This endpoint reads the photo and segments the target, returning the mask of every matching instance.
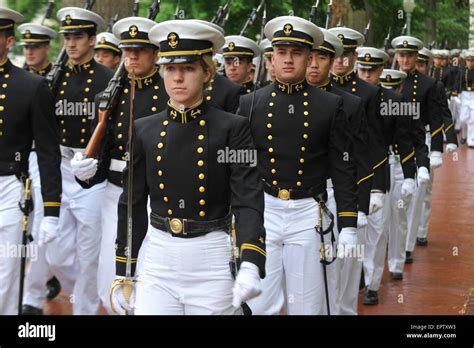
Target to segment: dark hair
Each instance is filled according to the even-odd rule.
[[[3,29],[5,30],[0,30],[0,33],[6,38],[11,37],[9,36],[14,36],[15,34],[14,29],[12,26],[11,28]]]

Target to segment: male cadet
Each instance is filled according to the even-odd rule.
[[[343,54],[343,45],[339,38],[325,29],[321,29],[324,35],[324,41],[322,45],[313,47],[311,54],[311,62],[307,69],[306,78],[309,84],[316,86],[325,91],[341,96],[344,101],[343,107],[347,116],[352,140],[352,147],[351,152],[357,170],[356,179],[358,191],[358,208],[362,221],[368,213],[371,184],[372,171],[371,164],[367,157],[368,150],[368,137],[365,110],[361,98],[334,87],[328,74],[335,59]],[[361,267],[361,259],[357,262],[347,259],[338,258],[334,263],[328,266],[328,281],[331,287],[330,306],[332,313],[353,313],[357,311],[351,308],[357,308],[357,303],[341,304],[339,294],[336,289],[341,289],[340,282],[348,278],[348,274],[354,272],[360,273]],[[332,180],[327,179],[328,208],[333,214],[337,213]],[[334,227],[337,231],[337,222]]]
[[[430,64],[433,60],[434,57],[432,51],[424,47],[418,52],[418,59],[417,57],[416,67],[417,71],[423,74],[428,75],[429,75]]]
[[[43,25],[31,23],[26,23],[19,26],[18,30],[21,34],[21,38],[20,45],[23,46],[23,52],[28,70],[41,76],[45,76],[51,69],[52,64],[49,60],[48,56],[51,50],[50,41],[56,38],[57,35],[55,31]]]
[[[347,118],[342,108],[342,98],[307,84],[305,77],[312,47],[322,45],[324,40],[322,31],[311,22],[295,16],[285,16],[271,19],[263,30],[275,49],[272,60],[275,70],[276,79],[274,83],[256,91],[253,108],[251,109],[253,95],[241,96],[239,114],[250,118],[251,128],[258,156],[258,167],[264,180],[265,196],[265,225],[267,233],[267,252],[266,277],[262,282],[263,294],[247,303],[255,314],[278,314],[284,304],[287,314],[324,314],[325,302],[323,272],[319,254],[321,237],[315,230],[318,220],[318,197],[326,196],[326,178],[332,178],[337,205],[338,226],[340,230],[338,243],[342,247],[355,247],[357,240],[357,193],[354,164],[347,154],[349,150]]]
[[[218,73],[216,73],[211,79],[209,85],[205,90],[204,95],[207,102],[219,109],[232,113],[236,113],[239,103],[240,96],[245,93],[245,89],[239,84],[235,83]],[[224,35],[224,29],[218,25],[207,21],[194,19],[193,21],[207,25],[219,31]],[[224,58],[216,52],[213,52],[215,60],[218,55],[222,57],[223,64],[222,69],[225,69]]]
[[[23,20],[23,16],[17,12],[0,6],[0,150],[0,248],[5,251],[16,249],[15,255],[0,255],[0,315],[12,315],[17,313],[18,297],[19,293],[20,261],[19,253],[25,253],[21,248],[22,234],[21,222],[23,214],[19,207],[23,194],[25,180],[28,176],[29,157],[33,141],[35,142],[40,174],[42,203],[44,215],[40,223],[38,241],[45,241],[57,235],[61,195],[61,184],[59,136],[54,118],[53,99],[44,79],[14,66],[8,58],[9,50],[14,46],[14,24]]]
[[[129,76],[124,82],[124,89],[119,103],[110,116],[107,137],[98,167],[95,159],[84,159],[81,152],[76,153],[71,163],[73,173],[80,180],[83,187],[88,188],[107,179],[101,210],[102,237],[100,251],[98,270],[98,287],[99,295],[103,305],[109,314],[114,313],[110,305],[110,287],[115,278],[115,244],[117,233],[117,208],[120,195],[123,191],[122,184],[122,172],[125,167],[130,113],[130,99],[131,79],[130,72],[134,71],[136,78],[136,86],[134,104],[134,120],[162,111],[166,108],[168,97],[161,77],[155,63],[158,58],[158,47],[150,42],[148,36],[149,31],[156,23],[149,19],[137,17],[130,17],[119,20],[113,27],[113,34],[119,39],[119,46],[123,51],[123,57],[129,61],[125,66]]]
[[[43,246],[38,246],[38,256],[35,260],[31,260],[25,277],[25,286],[22,313],[24,315],[40,315],[46,298],[51,299],[57,296],[60,291],[60,285],[57,279],[52,276],[46,257],[46,248]],[[23,52],[27,66],[27,70],[40,76],[45,76],[50,70],[52,65],[48,57],[51,50],[50,41],[58,36],[55,31],[45,26],[32,23],[25,23],[18,27],[21,37],[20,45],[23,46]],[[30,154],[29,161],[29,171],[32,182],[34,206],[38,207],[38,209],[34,209],[30,219],[31,233],[36,244],[39,240],[39,229],[43,216],[41,193],[40,176],[36,153],[33,148]]]
[[[263,52],[264,60],[264,64],[266,74],[264,82],[262,83],[262,87],[263,87],[274,82],[275,81],[275,77],[274,68],[272,64],[273,47],[269,39],[265,39],[260,43],[259,47],[262,52]]]
[[[104,90],[113,74],[111,70],[95,62],[93,58],[97,29],[104,25],[104,21],[99,15],[84,9],[73,7],[67,7],[58,11],[57,16],[60,22],[60,32],[64,34],[66,52],[69,58],[59,82],[59,87],[56,94],[56,115],[60,130],[60,144],[62,159],[61,165],[63,184],[62,206],[60,224],[60,236],[48,247],[47,256],[54,274],[60,281],[66,292],[72,296],[73,314],[96,314],[99,306],[99,298],[97,292],[97,271],[101,237],[102,233],[100,224],[103,192],[105,188],[105,182],[86,190],[76,182],[70,162],[75,152],[83,152],[91,134],[91,120],[95,114],[94,96]]]
[[[472,49],[464,53],[465,65],[459,71],[461,81],[458,89],[461,95],[461,101],[460,122],[462,125],[462,138],[466,140],[467,138],[467,144],[469,148],[474,148],[474,50]]]
[[[122,52],[119,47],[119,41],[112,33],[106,32],[101,32],[96,37],[96,43],[94,49],[95,53],[94,58],[96,62],[110,69],[115,71],[120,63],[121,57]]]
[[[243,86],[246,94],[253,92],[254,88],[254,82],[251,76],[252,62],[253,58],[260,55],[260,48],[254,41],[245,37],[236,35],[234,35],[225,37],[225,45],[221,50],[225,60],[225,74],[228,78],[230,80]]]
[[[448,103],[448,93],[447,88],[440,78],[443,74],[439,74],[436,84],[438,95],[437,99],[440,104],[443,117],[444,126],[443,131],[447,143],[446,148],[446,152],[453,152],[457,149],[458,145],[457,137],[454,129],[453,118]],[[428,244],[427,236],[428,234],[428,226],[431,213],[432,190],[434,177],[434,171],[430,171],[430,180],[427,184],[426,189],[426,194],[422,204],[421,220],[412,221],[411,229],[416,235],[416,245],[425,246]],[[423,72],[418,69],[420,57],[421,56],[423,60],[423,53],[426,53],[425,48],[419,51],[417,65],[417,70],[425,74],[427,74]]]
[[[359,78],[354,70],[357,57],[355,50],[364,42],[364,36],[351,28],[339,27],[328,30],[342,41],[344,48],[344,52],[342,56],[335,59],[332,68],[332,78],[338,88],[362,98],[365,109],[369,136],[368,142],[370,150],[367,154],[368,158],[371,162],[372,169],[374,174],[371,179],[371,189],[368,215],[374,213],[382,208],[384,194],[386,189],[385,164],[387,160],[387,154],[385,150],[385,141],[383,135],[383,120],[380,115],[380,93],[379,88],[368,83]],[[346,286],[339,289],[341,293],[341,306],[352,309],[346,314],[356,314],[357,308],[357,302],[358,288],[363,287],[364,278],[352,271],[344,271],[345,277],[349,277]],[[366,216],[359,214],[358,222],[359,226],[358,234],[360,246],[365,244],[365,227],[367,223]],[[357,261],[354,257],[344,261],[352,265]],[[350,267],[345,264],[344,269]],[[358,267],[362,268],[360,261]]]
[[[416,63],[418,55],[418,51],[423,47],[423,43],[416,38],[409,36],[400,36],[393,39],[391,44],[396,49],[396,58],[401,70],[409,75],[403,81],[403,88],[402,92],[404,101],[411,103],[414,108],[412,114],[414,119],[420,119],[426,130],[425,137],[425,144],[423,144],[421,135],[413,137],[413,141],[415,150],[415,156],[418,169],[417,173],[419,185],[413,198],[409,208],[408,219],[408,230],[407,245],[410,240],[410,235],[414,234],[410,230],[411,222],[420,220],[421,208],[421,204],[423,200],[426,184],[429,180],[429,166],[433,169],[442,165],[443,138],[443,115],[439,112],[440,106],[438,100],[438,94],[436,86],[436,80],[420,73],[416,69]],[[409,245],[407,251],[406,257],[401,256],[394,264],[396,276],[400,279],[402,278],[403,264],[413,262],[411,254],[414,248]],[[426,156],[427,147],[431,145],[431,151],[428,160]],[[400,251],[400,255],[404,254]]]

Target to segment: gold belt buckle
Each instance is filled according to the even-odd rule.
[[[278,192],[278,198],[282,200],[289,200],[290,198],[290,191],[286,189],[279,189]]]
[[[184,221],[181,221],[183,220],[176,218],[172,218],[174,219],[169,220],[169,225],[171,230],[173,234],[179,234],[184,233]]]
[[[473,89],[471,87],[467,87],[467,90],[470,91]]]

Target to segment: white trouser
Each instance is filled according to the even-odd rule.
[[[467,146],[474,146],[474,92],[463,91],[461,94],[461,108],[460,119],[463,124],[466,133],[465,136],[467,140]]]
[[[242,312],[232,306],[232,290],[234,281],[230,272],[229,263],[231,252],[231,247],[229,235],[221,231],[212,232],[205,235],[193,238],[182,238],[174,237],[168,233],[149,226],[146,246],[142,247],[138,256],[141,266],[137,273],[135,311],[135,315],[230,315]]]
[[[422,207],[422,212],[420,218],[417,236],[419,238],[428,238],[428,232],[429,222],[431,214],[432,208],[432,193],[434,180],[434,176],[435,170],[432,169],[430,173],[430,181],[426,185],[426,189]]]
[[[60,235],[47,246],[47,259],[51,266],[52,273],[58,278],[64,290],[71,295],[70,300],[73,305],[73,314],[78,315],[83,314],[92,315],[96,314],[99,306],[99,299],[97,287],[97,274],[101,237],[101,219],[102,199],[105,186],[105,182],[96,185],[88,189],[83,189],[76,181],[71,171],[70,160],[63,158],[61,163],[62,183],[62,198],[59,225]]]
[[[24,298],[23,303],[38,308],[43,308],[46,301],[46,296],[47,290],[46,283],[52,276],[49,265],[46,259],[46,246],[38,246],[40,224],[44,214],[43,203],[41,192],[41,185],[36,152],[31,151],[29,161],[29,175],[32,182],[32,192],[34,205],[34,209],[30,216],[30,220],[31,234],[33,238],[32,244],[37,248],[38,256],[36,260],[30,260],[29,266],[25,277]]]
[[[21,255],[17,253],[20,249],[22,237],[21,232],[21,225],[22,213],[18,205],[20,201],[22,193],[22,185],[15,175],[9,176],[0,176],[0,315],[12,315],[17,314],[18,299],[19,291],[19,282]]]
[[[430,174],[430,181],[422,185],[418,186],[415,192],[413,203],[410,208],[408,215],[408,234],[406,246],[406,251],[412,252],[415,247],[416,238],[419,234],[420,222],[423,217],[423,213],[425,202],[429,200],[429,205],[431,209],[431,194],[427,196],[427,192],[432,192],[432,185],[434,177],[432,173],[436,170],[431,167]],[[429,149],[431,144],[431,135],[428,133],[426,133],[426,143]],[[426,226],[428,227],[429,221],[426,222]],[[429,215],[426,217],[429,219]]]
[[[117,210],[119,198],[123,191],[122,187],[117,186],[107,181],[103,197],[101,215],[102,237],[100,247],[100,253],[99,257],[97,278],[98,292],[102,304],[109,315],[116,314],[111,310],[110,299],[110,291],[111,285],[115,278],[116,273],[115,260],[115,247],[117,232],[117,220],[118,222]]]
[[[313,198],[309,198],[297,200],[281,200],[265,193],[265,205],[264,222],[266,230],[266,249],[267,253],[266,266],[266,277],[262,281],[262,294],[248,303],[254,314],[277,315],[285,304],[286,314],[310,315],[323,314],[324,303],[324,291],[322,267],[319,256],[320,238],[315,229],[318,219],[318,205]]]
[[[386,210],[387,214],[384,220],[384,228],[388,229],[388,264],[390,272],[398,273],[402,273],[403,271],[405,260],[405,247],[407,239],[408,229],[408,212],[410,209],[413,202],[413,198],[405,199],[401,198],[401,189],[404,179],[403,171],[400,162],[396,161],[390,165],[391,186],[390,195],[390,209]]]
[[[337,303],[338,285],[338,262],[337,260],[326,266],[327,271],[328,285],[329,300],[331,315],[336,315],[339,307]],[[327,188],[327,194],[328,198],[326,203],[329,210],[334,216],[334,226],[333,230],[335,234],[337,242],[338,235],[337,212],[336,203],[334,195],[334,191],[332,187]],[[325,248],[335,248],[337,244],[333,246],[330,242],[330,234],[326,234],[324,237],[325,243]],[[325,291],[323,288],[324,306],[324,314],[327,314],[326,297]],[[327,257],[328,260],[333,259],[331,258]]]
[[[385,238],[385,244],[382,246],[384,250],[384,260],[385,258],[388,229],[386,232],[384,237],[384,211],[390,203],[387,197],[390,194],[387,192],[385,196],[383,208],[372,214],[367,217],[368,224],[367,225],[366,232],[365,249],[363,265],[365,281],[365,285],[370,285],[375,266],[375,256],[377,253],[383,238]]]
[[[454,96],[449,99],[449,108],[452,114],[453,118],[454,126],[456,130],[460,130],[461,125],[460,118],[461,101],[459,96]]]

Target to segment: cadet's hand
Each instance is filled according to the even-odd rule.
[[[84,158],[82,153],[77,152],[71,160],[71,169],[74,175],[81,181],[85,181],[93,177],[97,171],[97,166],[98,160],[91,158]]]
[[[364,212],[360,211],[358,211],[357,226],[358,228],[362,228],[366,226],[367,226],[368,223],[366,214]]]
[[[442,166],[443,162],[442,157],[442,153],[438,151],[431,151],[430,158],[430,165],[432,169],[435,169]]]
[[[401,195],[403,199],[405,199],[413,195],[415,191],[415,180],[411,178],[407,178],[406,180],[405,178],[401,187]]]
[[[250,262],[244,261],[241,265],[234,284],[233,291],[233,298],[232,305],[237,308],[239,308],[242,302],[245,302],[261,294],[262,291],[261,286],[261,282],[258,267],[254,264]]]
[[[456,144],[452,143],[448,143],[446,146],[446,151],[449,152],[453,152],[459,147]]]
[[[346,248],[351,248],[356,246],[358,240],[357,235],[357,231],[355,227],[343,227],[341,231],[338,238],[338,247],[339,249]]]
[[[110,292],[110,297],[111,307],[114,312],[123,316],[126,312],[131,311],[134,306],[135,300],[135,288],[133,280],[127,280],[122,276],[116,276],[116,278],[112,284]]]
[[[374,213],[381,209],[383,207],[384,193],[380,192],[371,192],[370,196],[369,215]]]
[[[49,243],[58,237],[59,233],[58,223],[60,218],[53,216],[47,216],[42,219],[40,226],[39,233],[38,245],[41,245]]]
[[[420,186],[430,181],[430,175],[427,168],[425,167],[421,167],[418,169],[417,180],[419,186]]]

